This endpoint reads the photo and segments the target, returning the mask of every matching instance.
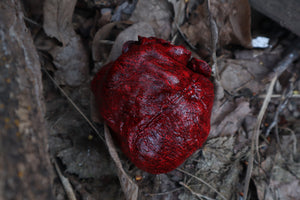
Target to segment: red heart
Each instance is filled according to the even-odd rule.
[[[191,57],[191,52],[181,46],[172,45],[168,42],[161,39],[139,37],[139,41],[130,41],[124,44],[122,54],[117,60],[102,67],[91,83],[91,87],[96,99],[100,114],[111,129],[125,155],[138,167],[143,170],[154,174],[165,173],[177,168],[182,163],[205,142],[210,130],[210,119],[214,96],[213,84],[209,79],[211,70],[206,62]]]

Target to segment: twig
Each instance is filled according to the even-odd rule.
[[[63,186],[67,195],[69,200],[76,200],[75,192],[74,191],[71,184],[67,178],[63,176],[59,167],[55,159],[53,159],[53,160],[55,167],[56,170]]]
[[[268,75],[262,82],[265,83],[269,82],[271,80],[276,76],[278,77],[289,67],[292,62],[299,58],[299,49],[295,48],[289,51],[289,52],[277,65],[274,69],[273,72]],[[295,46],[298,46],[298,43],[300,43],[300,41],[297,40]]]
[[[182,182],[179,182],[179,184],[183,186],[187,189],[194,195],[201,199],[204,198],[208,200],[215,200],[213,199],[198,193],[192,190],[189,186]]]
[[[39,27],[42,27],[42,25],[35,21],[25,16],[23,16],[23,19],[28,22]]]
[[[42,69],[47,75],[50,79],[61,92],[67,99],[71,104],[80,114],[87,122],[90,126],[96,133],[103,142],[105,142],[104,138],[101,135],[97,129],[93,124],[80,109],[74,102],[66,93],[53,78],[49,73],[48,71],[42,68]]]
[[[212,186],[211,185],[200,178],[186,171],[179,168],[177,168],[177,170],[192,177],[196,179],[210,188],[219,195],[222,199],[226,200],[226,198]]]

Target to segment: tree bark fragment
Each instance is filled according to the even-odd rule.
[[[4,0],[0,2],[0,200],[39,199],[53,199],[51,188],[51,183],[53,176],[47,148],[47,135],[44,118],[44,104],[42,98],[42,84],[40,66],[38,55],[33,43],[30,33],[27,29],[24,22],[20,1],[12,0]]]

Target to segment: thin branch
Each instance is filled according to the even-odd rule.
[[[42,26],[42,25],[35,21],[25,16],[23,16],[23,19],[28,22],[41,28]]]
[[[283,94],[279,105],[278,106],[272,122],[268,128],[265,134],[266,137],[268,137],[271,131],[278,123],[279,119],[278,119],[280,114],[286,107],[293,93],[294,85],[293,81],[290,82],[289,90],[284,92],[286,93],[284,94]],[[294,80],[296,79],[294,78],[293,78]],[[279,142],[278,140],[277,142]],[[280,143],[279,144],[280,146]]]
[[[266,97],[264,100],[264,101],[259,113],[256,124],[254,131],[255,141],[255,145],[256,153],[258,157],[258,160],[260,160],[259,157],[259,152],[258,148],[259,144],[259,135],[261,123],[267,108],[271,99],[271,96],[273,92],[274,87],[278,77],[276,75],[272,80],[269,86]]]
[[[272,73],[271,73],[261,82],[266,83],[273,79],[275,76],[279,77],[290,65],[293,62],[297,59],[299,58],[299,49],[295,48],[292,49],[288,51],[290,52],[277,64]],[[300,39],[295,41],[296,44],[292,43],[294,44],[291,45],[296,46],[300,45]]]

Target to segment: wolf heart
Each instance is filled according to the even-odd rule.
[[[104,120],[112,131],[114,137],[125,155],[139,168],[153,174],[166,173],[176,168],[203,145],[210,131],[210,119],[214,96],[213,84],[210,80],[211,70],[207,63],[199,59],[191,58],[191,52],[182,46],[175,46],[164,40],[152,37],[151,38],[139,37],[139,41],[130,41],[124,44],[122,55],[116,60],[102,67],[93,80],[91,84],[92,91],[95,97],[97,108]]]

